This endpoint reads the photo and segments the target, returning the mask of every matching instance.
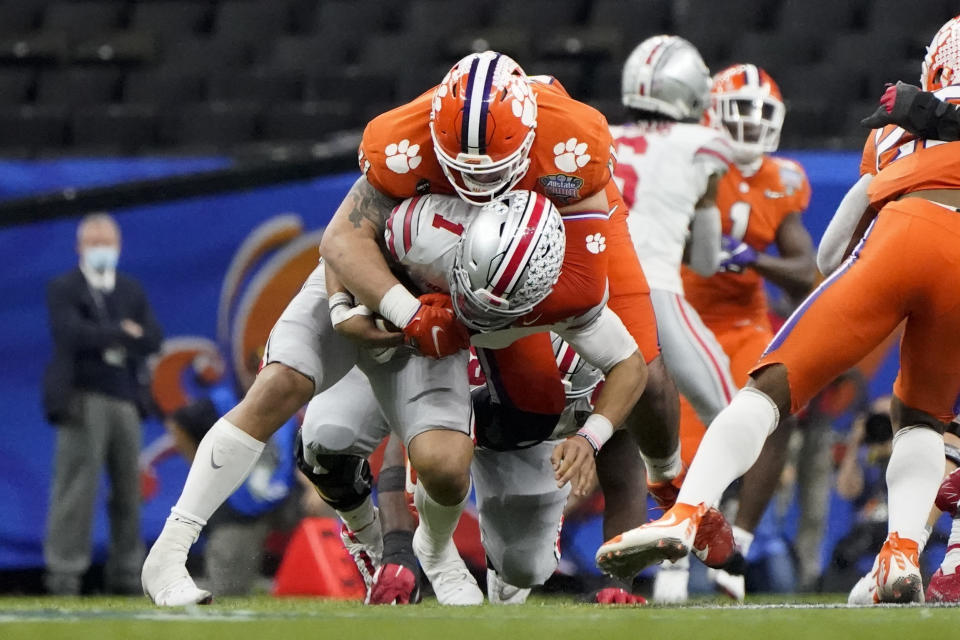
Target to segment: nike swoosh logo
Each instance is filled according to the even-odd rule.
[[[434,344],[436,351],[438,357],[440,357],[441,351],[440,346],[438,340],[438,334],[445,330],[437,326],[433,326],[431,331]]]
[[[670,514],[669,517],[665,517],[653,523],[650,523],[650,526],[655,527],[664,527],[671,526],[677,523],[675,514]]]
[[[537,317],[529,321],[523,320],[521,320],[521,325],[524,326],[528,326],[532,325],[538,321],[542,316],[540,313]]]
[[[211,465],[214,469],[218,469],[222,467],[223,465],[224,464],[219,464],[219,465],[215,462],[213,449],[211,449],[210,460]]]

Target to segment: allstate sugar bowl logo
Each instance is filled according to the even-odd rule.
[[[580,191],[584,183],[582,178],[561,173],[541,176],[539,181],[545,192],[548,197],[564,202],[579,199],[580,195]]]

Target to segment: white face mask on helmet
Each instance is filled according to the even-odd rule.
[[[723,70],[714,77],[712,92],[713,107],[708,114],[708,121],[712,126],[726,130],[731,138],[735,161],[739,164],[748,164],[763,155],[777,150],[785,115],[785,106],[778,86],[764,70],[751,64],[737,64]]]
[[[448,282],[454,311],[464,325],[476,331],[487,332],[505,328],[529,312],[549,295],[560,275],[565,248],[565,235],[560,214],[550,200],[533,192],[519,190],[510,192],[501,198],[482,206],[467,226],[456,249],[452,271]]]
[[[533,143],[537,121],[536,97],[523,70],[508,56],[491,51],[467,55],[450,70],[434,93],[429,124],[434,149],[444,174],[460,197],[471,203],[488,201],[509,191],[522,179],[530,165],[529,154]]]

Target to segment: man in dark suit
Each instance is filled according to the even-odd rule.
[[[48,286],[48,306],[55,353],[44,379],[44,404],[48,419],[58,428],[50,504],[44,549],[47,591],[63,595],[80,593],[82,577],[91,563],[91,537],[95,502],[101,471],[105,465],[110,479],[109,513],[111,532],[110,555],[105,573],[107,590],[119,593],[139,592],[139,574],[144,554],[140,537],[138,459],[141,446],[141,416],[145,412],[146,356],[158,350],[163,336],[139,282],[115,270],[120,251],[120,232],[115,220],[105,213],[86,215],[77,228],[78,267],[54,279]]]

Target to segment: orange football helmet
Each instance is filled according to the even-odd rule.
[[[934,91],[950,85],[954,82],[954,74],[960,70],[960,16],[956,16],[945,23],[937,32],[927,50],[921,69],[920,86],[926,91]]]
[[[446,176],[461,197],[469,202],[490,200],[504,193],[517,184],[529,167],[529,154],[533,142],[537,120],[537,104],[526,75],[517,63],[507,56],[492,51],[470,54],[457,62],[436,89],[431,107],[430,127],[435,153]]]
[[[730,134],[734,151],[733,155],[736,162],[742,164],[750,163],[765,153],[777,150],[785,115],[785,106],[778,86],[767,72],[752,64],[735,64],[714,75],[711,91],[712,107],[707,119],[710,125],[724,129]]]

